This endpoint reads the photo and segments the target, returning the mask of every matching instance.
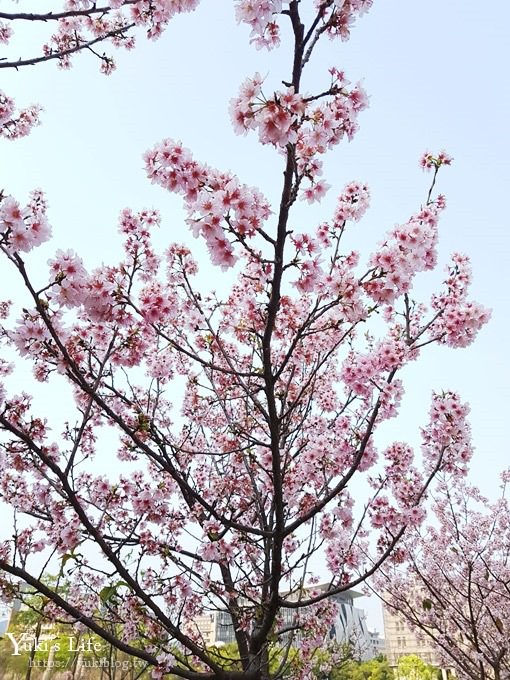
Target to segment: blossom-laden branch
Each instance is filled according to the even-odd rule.
[[[476,488],[463,483],[453,489],[443,482],[434,498],[433,508],[436,524],[413,530],[404,541],[405,557],[399,565],[387,565],[375,581],[389,609],[405,620],[435,647],[444,665],[455,669],[457,676],[474,680],[500,680],[508,675],[510,668],[508,641],[508,627],[510,623],[510,600],[509,507],[504,491],[510,476],[507,470],[501,476],[503,483],[503,495],[494,503],[489,503]]]
[[[25,109],[18,111],[15,110],[15,104],[13,100],[0,90],[0,136],[9,139],[16,139],[28,135],[32,128],[40,123],[40,108],[34,105]]]

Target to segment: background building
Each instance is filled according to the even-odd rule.
[[[418,656],[426,663],[438,666],[440,665],[438,657],[432,645],[425,639],[420,637],[417,632],[412,630],[407,624],[405,619],[393,612],[383,604],[383,614],[386,654],[389,664],[393,667],[397,666],[400,657],[412,654]]]
[[[366,619],[365,612],[360,608],[354,606],[354,600],[362,596],[362,594],[354,590],[349,590],[330,597],[338,606],[338,613],[337,618],[331,632],[331,637],[340,643],[350,642],[353,646],[355,656],[362,660],[373,658],[370,636],[366,623]]]
[[[368,633],[369,637],[370,653],[370,658],[374,658],[381,655],[386,655],[385,639],[381,637],[379,631],[375,630],[369,630]]]
[[[3,635],[6,631],[8,627],[11,613],[11,607],[1,601],[0,602],[0,635]]]
[[[193,621],[192,627],[199,630],[205,645],[210,646],[215,644],[217,637],[217,615],[213,613],[207,613],[196,617]]]
[[[418,632],[411,629],[407,624],[404,618],[395,613],[383,604],[383,615],[385,638],[385,651],[388,662],[391,667],[396,667],[401,656],[414,655],[420,657],[425,663],[441,668],[441,662],[435,649],[426,637],[420,636]],[[446,671],[442,668],[442,676],[445,680],[447,677]]]
[[[366,660],[385,652],[382,648],[378,633],[370,633],[366,625],[365,614],[363,610],[354,606],[354,600],[362,595],[356,591],[349,590],[339,594],[332,595],[331,599],[338,605],[338,614],[329,632],[329,638],[340,643],[350,642],[353,646],[357,657]],[[210,645],[215,644],[226,644],[235,642],[235,633],[231,618],[227,611],[221,610],[216,612],[202,615],[192,620],[189,625],[200,632],[205,643]],[[284,608],[281,613],[283,627],[292,626],[296,615],[296,609]],[[294,634],[293,644],[299,646],[301,637],[298,632]],[[315,590],[324,590],[329,586],[324,585],[313,588]]]

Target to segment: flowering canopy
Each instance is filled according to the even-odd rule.
[[[43,383],[63,377],[73,389],[77,420],[66,423],[61,434],[33,409],[29,393],[11,394],[5,377],[13,369],[5,357],[0,363],[1,497],[29,521],[17,525],[13,540],[0,544],[3,592],[12,595],[19,577],[51,600],[55,616],[79,622],[122,649],[154,665],[154,678],[171,673],[182,678],[279,678],[291,671],[294,678],[311,678],[314,655],[334,620],[335,607],[329,596],[361,583],[394,552],[407,526],[418,526],[423,519],[422,500],[438,471],[462,477],[471,454],[467,406],[452,391],[435,394],[423,436],[422,461],[404,441],[379,451],[373,436],[381,422],[395,416],[405,392],[398,373],[434,342],[462,348],[471,342],[490,314],[469,298],[470,266],[466,257],[455,253],[442,288],[426,306],[411,297],[416,274],[435,268],[439,218],[446,202],[431,194],[439,168],[452,160],[445,154],[426,154],[421,165],[435,172],[428,197],[408,221],[393,228],[369,258],[343,248],[343,233],[362,218],[369,205],[369,188],[354,180],[340,193],[332,219],[313,228],[290,229],[289,217],[300,199],[318,202],[330,187],[322,178],[322,155],[357,132],[358,116],[368,103],[365,92],[332,67],[320,92],[308,92],[300,81],[320,39],[347,38],[354,20],[370,8],[371,0],[308,0],[306,10],[314,14],[305,26],[298,1],[240,0],[235,3],[238,21],[249,24],[255,46],[269,48],[278,45],[281,23],[291,23],[293,68],[282,90],[268,93],[259,74],[245,80],[230,107],[234,128],[239,134],[257,133],[260,143],[272,147],[284,170],[280,202],[274,207],[259,190],[198,160],[181,142],[166,138],[144,154],[149,180],[182,197],[192,235],[205,241],[213,266],[236,271],[236,281],[224,299],[199,287],[197,263],[188,247],[172,242],[161,255],[153,249],[152,236],[160,221],[157,211],[123,209],[118,223],[124,246],[124,259],[89,271],[77,252],[58,250],[50,261],[47,280],[36,284],[23,257],[50,237],[44,195],[37,190],[26,204],[5,193],[0,201],[0,247],[32,299],[32,306],[11,314],[9,302],[2,302],[2,342],[33,364],[35,378]],[[132,48],[131,28],[142,24],[156,38],[175,13],[194,9],[199,0],[120,0],[102,8],[87,0],[69,0],[63,12],[43,15],[0,14],[4,42],[9,39],[9,21],[53,21],[58,29],[44,49],[44,59],[55,58],[66,68],[71,54],[102,40]],[[240,660],[238,666],[207,647],[197,617],[226,610],[232,621]],[[97,470],[107,426],[115,431],[120,470],[114,480]],[[14,114],[14,104],[4,95],[3,134],[12,138],[26,133],[36,114]],[[38,571],[40,556],[67,581],[66,595],[45,585]],[[369,493],[360,507],[348,489],[358,476],[367,479]],[[314,591],[317,559],[324,558],[330,587]],[[295,611],[292,626],[283,623],[282,609]],[[112,58],[99,55],[104,72],[112,70]],[[287,653],[299,641],[300,657]],[[364,331],[377,316],[372,336]],[[176,395],[184,382],[182,404]]]
[[[456,677],[469,680],[501,680],[510,676],[510,651],[508,647],[508,629],[510,625],[510,527],[509,508],[505,493],[494,503],[489,503],[477,489],[461,482],[453,489],[445,483],[441,484],[433,506],[437,525],[412,530],[404,539],[406,559],[403,563],[391,569],[388,563],[378,576],[377,581],[389,606],[403,617],[436,647],[444,666],[455,669]],[[504,490],[510,478],[510,474],[507,470],[502,476]]]

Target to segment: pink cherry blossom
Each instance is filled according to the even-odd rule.
[[[23,580],[45,595],[45,616],[88,628],[150,667],[154,678],[270,678],[281,649],[281,677],[309,680],[316,669],[318,648],[326,650],[320,673],[328,675],[340,649],[328,636],[339,614],[334,597],[366,581],[375,571],[404,567],[426,523],[427,501],[436,493],[438,477],[461,490],[472,453],[468,405],[451,389],[434,393],[419,452],[398,437],[381,446],[382,423],[397,416],[415,388],[404,381],[406,366],[428,356],[429,345],[467,346],[487,321],[490,313],[469,297],[471,274],[468,258],[455,253],[442,286],[427,304],[413,288],[415,277],[436,267],[439,221],[446,199],[432,196],[438,171],[451,160],[444,152],[421,161],[434,170],[431,186],[411,217],[389,230],[375,252],[366,259],[348,241],[348,223],[360,221],[369,207],[370,190],[362,181],[348,182],[328,215],[313,223],[307,203],[321,202],[330,186],[323,176],[325,155],[354,136],[369,99],[361,83],[351,84],[342,69],[333,66],[322,75],[308,69],[325,37],[347,39],[356,21],[373,4],[368,0],[304,3],[275,0],[237,0],[234,11],[257,47],[275,47],[281,39],[293,65],[290,73],[255,75],[243,81],[229,108],[236,133],[254,133],[282,180],[267,196],[229,171],[207,165],[182,143],[166,137],[143,155],[147,177],[157,188],[175,194],[185,209],[184,226],[204,245],[211,265],[199,268],[200,250],[183,244],[154,208],[122,209],[118,222],[121,253],[105,252],[95,269],[67,245],[49,256],[46,277],[24,256],[50,238],[45,197],[38,189],[26,200],[0,192],[0,252],[24,293],[0,304],[0,499],[20,517],[0,551],[0,590],[24,598]],[[102,9],[89,0],[66,0],[63,13],[33,20],[52,25],[41,58],[69,68],[76,52],[91,48],[105,74],[116,65],[102,47],[134,47],[133,29],[158,39],[174,16],[196,9],[199,0],[116,0]],[[213,615],[232,622],[241,671],[223,668],[196,621]],[[5,137],[21,136],[36,119],[35,111],[17,114],[13,100],[1,94],[0,127]],[[503,535],[507,516],[503,501],[490,519]],[[60,574],[59,581],[41,581],[41,563]],[[33,398],[25,364],[39,382]],[[44,406],[58,395],[61,413]],[[320,563],[328,585],[321,585],[316,566]]]
[[[47,241],[51,235],[51,230],[46,217],[46,204],[44,196],[38,189],[31,193],[29,203],[23,208],[11,195],[0,200],[0,243],[3,243],[10,252],[14,251],[27,252]]]
[[[426,151],[420,159],[420,165],[423,169],[428,171],[433,168],[437,169],[443,165],[451,165],[453,158],[444,151],[439,152],[436,157],[431,152]]]
[[[427,525],[418,526],[406,537],[404,558],[392,565],[387,565],[376,578],[376,587],[380,589],[387,606],[433,645],[443,665],[454,670],[459,677],[477,680],[481,677],[501,678],[508,674],[510,663],[507,652],[508,592],[508,501],[504,496],[494,503],[489,503],[477,489],[465,483],[458,483],[454,488],[446,478],[440,486],[432,505],[435,520]]]
[[[41,107],[34,105],[16,112],[14,101],[0,90],[0,137],[4,137],[12,140],[28,135],[32,128],[40,124],[40,119]],[[0,44],[1,42],[2,30],[0,26]]]

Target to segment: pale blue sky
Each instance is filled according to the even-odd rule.
[[[510,176],[508,49],[509,2],[498,0],[485,7],[472,0],[375,0],[373,9],[356,24],[350,43],[325,42],[304,82],[304,91],[326,83],[328,66],[343,68],[352,81],[363,79],[371,101],[355,140],[338,148],[326,158],[325,175],[332,188],[322,206],[301,210],[294,223],[302,231],[329,217],[338,191],[351,178],[368,182],[372,192],[372,209],[352,233],[352,245],[367,255],[388,228],[407,219],[425,198],[428,178],[417,166],[421,151],[445,148],[456,160],[439,178],[439,188],[447,197],[448,209],[441,223],[441,269],[454,249],[470,255],[474,272],[473,297],[493,309],[493,318],[472,347],[464,350],[433,349],[405,374],[407,394],[399,420],[388,422],[383,437],[419,442],[419,425],[425,422],[432,389],[456,388],[472,406],[471,419],[476,450],[471,476],[487,495],[497,494],[497,472],[508,464],[507,425],[510,394],[507,349],[509,331],[508,308],[510,240],[507,202]],[[247,44],[247,28],[235,26],[231,1],[204,0],[196,13],[175,18],[159,42],[149,44],[141,38],[135,52],[117,54],[118,71],[105,78],[92,55],[78,55],[70,72],[61,72],[52,64],[1,73],[0,87],[22,104],[38,102],[44,106],[43,125],[22,141],[0,140],[0,187],[23,201],[31,188],[41,186],[47,193],[55,239],[28,260],[44,263],[56,248],[74,247],[90,265],[117,259],[116,219],[121,208],[157,207],[164,215],[159,244],[183,239],[202,252],[183,224],[180,200],[145,180],[141,153],[164,137],[180,138],[199,160],[237,172],[244,183],[258,185],[271,199],[278,196],[282,167],[272,149],[258,147],[255,137],[235,137],[227,115],[228,101],[236,94],[241,80],[257,71],[267,76],[267,90],[289,76],[290,55],[282,49],[275,53],[258,52]],[[31,56],[36,50],[21,33],[8,57]],[[435,276],[419,278],[419,290],[428,291],[441,279],[441,270]],[[0,0],[0,8],[13,8],[10,0]],[[11,279],[1,270],[3,284]]]

